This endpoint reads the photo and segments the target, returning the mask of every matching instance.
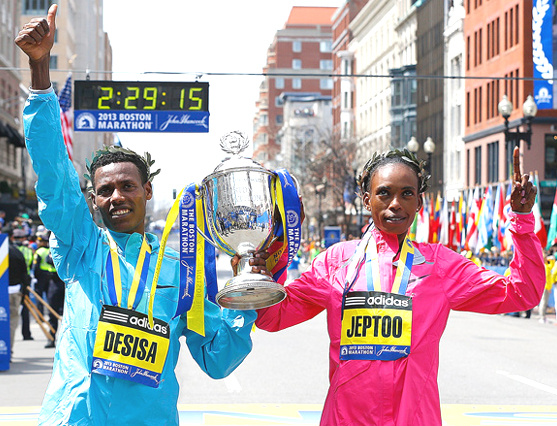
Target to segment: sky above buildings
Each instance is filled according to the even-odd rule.
[[[293,6],[315,6],[340,7],[345,0],[305,0],[298,2],[287,0],[211,0],[201,1],[179,0],[110,0],[104,2],[104,30],[108,33],[113,51],[113,80],[150,81],[194,81],[198,75],[201,81],[209,82],[210,132],[205,134],[118,133],[122,144],[141,153],[149,151],[162,171],[154,180],[155,208],[171,207],[173,189],[179,191],[190,182],[199,182],[214,169],[225,156],[219,148],[219,138],[231,130],[242,130],[252,137],[253,119],[260,86],[264,76],[209,76],[204,73],[227,73],[254,74],[261,73],[266,61],[266,54],[277,30],[282,29]]]

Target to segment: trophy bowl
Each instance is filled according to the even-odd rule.
[[[286,296],[285,288],[266,275],[252,272],[248,261],[253,256],[253,252],[266,248],[272,240],[274,224],[274,205],[271,185],[274,174],[252,160],[238,155],[247,145],[247,138],[242,132],[230,132],[221,139],[221,148],[233,155],[218,166],[213,173],[207,176],[202,183],[203,195],[209,234],[213,244],[229,255],[239,254],[240,258],[236,275],[227,282],[224,288],[217,293],[216,300],[219,305],[225,308],[243,310],[258,309],[271,306],[282,301]]]

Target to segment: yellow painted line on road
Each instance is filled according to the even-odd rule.
[[[322,407],[320,404],[178,404],[181,426],[308,426],[318,426]],[[443,404],[442,408],[443,426],[557,426],[557,406],[507,405],[483,405]],[[0,426],[36,426],[40,407],[0,407]]]
[[[443,426],[557,426],[557,405],[551,406],[511,405],[480,405],[444,404],[442,407]]]

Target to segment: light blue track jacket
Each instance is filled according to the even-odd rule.
[[[173,318],[176,310],[179,287],[179,257],[175,250],[166,249],[154,302],[154,316],[169,323],[171,331],[169,351],[159,388],[154,388],[124,380],[91,373],[93,347],[102,306],[110,303],[105,270],[109,247],[106,231],[95,225],[80,188],[78,176],[67,155],[61,131],[58,99],[51,91],[47,94],[31,93],[24,109],[24,127],[27,145],[38,180],[36,187],[40,216],[47,229],[52,230],[51,249],[58,273],[66,284],[64,315],[59,334],[52,377],[47,390],[39,418],[39,425],[179,425],[177,402],[179,390],[174,370],[178,359],[180,347],[179,337],[183,335],[194,359],[207,374],[214,378],[222,378],[231,373],[249,353],[252,346],[250,331],[257,314],[253,311],[240,311],[224,310],[205,299],[205,338],[188,330],[186,314]],[[142,241],[140,234],[129,235],[111,232],[128,266],[121,262],[122,286],[122,298],[126,301]],[[146,314],[152,280],[160,246],[157,236],[146,234],[152,251],[146,288],[137,310]]]

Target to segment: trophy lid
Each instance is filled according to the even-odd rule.
[[[220,140],[220,146],[223,151],[232,155],[226,158],[215,168],[213,173],[232,169],[245,168],[249,168],[251,169],[256,168],[265,169],[258,163],[250,158],[240,156],[240,153],[248,147],[250,142],[246,133],[239,131],[233,131],[224,135]]]

